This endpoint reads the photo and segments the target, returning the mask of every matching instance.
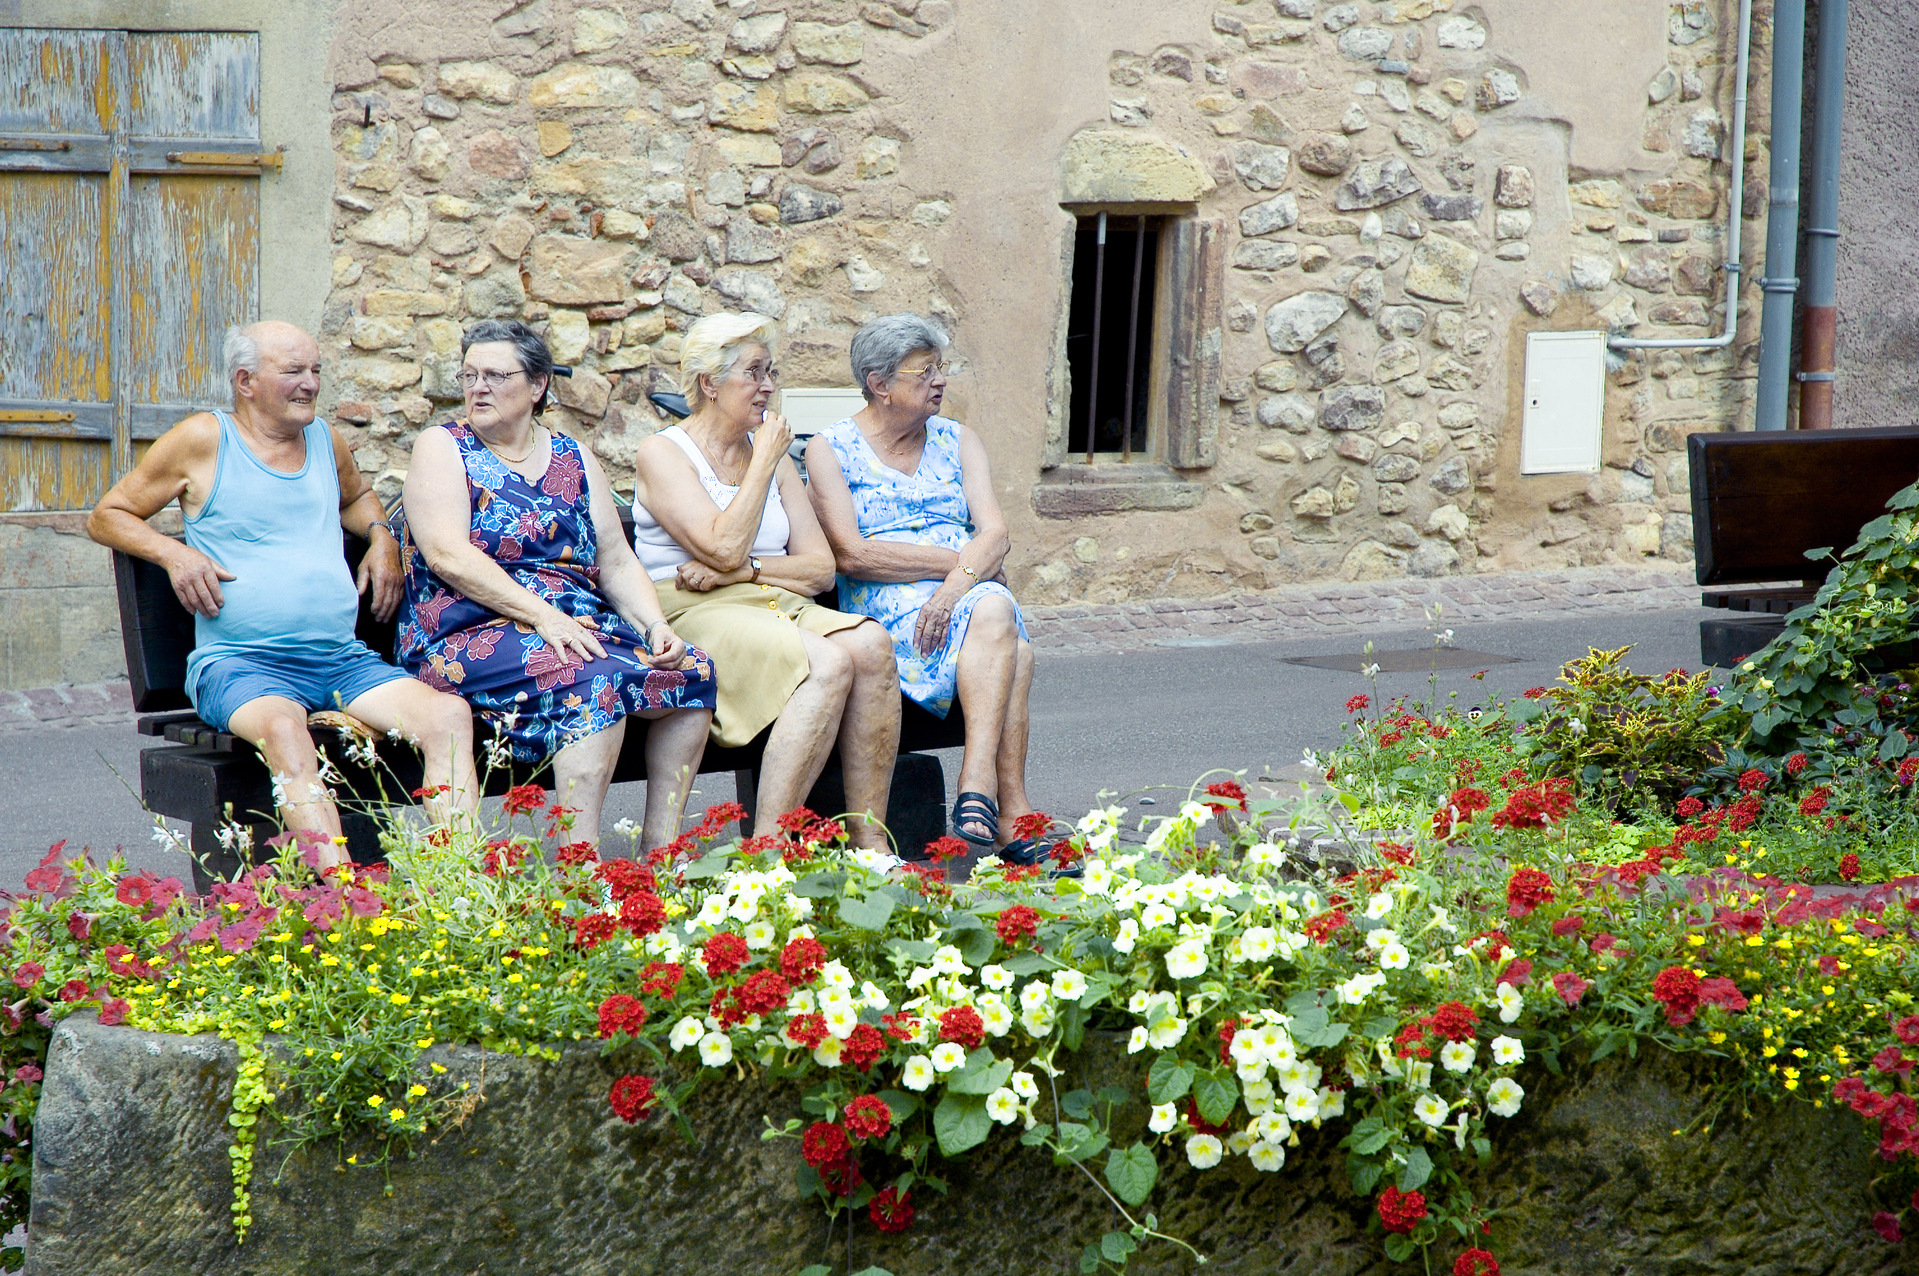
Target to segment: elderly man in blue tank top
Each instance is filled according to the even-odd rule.
[[[104,497],[87,522],[93,540],[165,567],[181,603],[195,614],[196,642],[187,670],[187,694],[207,724],[256,743],[277,779],[283,826],[327,835],[326,858],[339,863],[340,817],[320,780],[316,750],[306,722],[311,709],[341,709],[380,733],[398,731],[422,750],[428,789],[444,786],[427,808],[435,820],[476,815],[479,790],[473,763],[471,711],[461,698],[432,689],[383,660],[355,636],[360,594],[372,589],[376,616],[389,619],[400,601],[404,577],[381,504],[354,464],[345,443],[314,413],[320,373],[319,349],[311,336],[289,323],[265,322],[227,333],[224,353],[233,409],[194,413],[168,431]],[[185,520],[184,545],[146,522],[177,498]],[[341,527],[372,542],[355,581],[341,552]]]

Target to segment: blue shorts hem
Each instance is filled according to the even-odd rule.
[[[267,696],[278,696],[298,702],[310,711],[343,707],[370,690],[411,675],[383,660],[362,642],[357,641],[320,661],[302,654],[229,656],[213,660],[199,670],[189,696],[200,718],[218,731],[229,732],[233,714],[250,701]]]

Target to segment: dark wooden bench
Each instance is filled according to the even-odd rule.
[[[186,663],[194,643],[193,617],[178,602],[167,573],[156,565],[116,552],[112,555],[124,645],[139,733],[168,741],[141,754],[141,797],[151,812],[189,823],[196,881],[203,892],[213,876],[229,876],[240,867],[239,857],[219,844],[218,831],[226,823],[252,827],[256,846],[274,832],[270,774],[253,745],[203,724],[191,709],[184,691]],[[945,786],[941,760],[924,751],[964,744],[964,722],[958,704],[943,721],[902,696],[901,739],[886,823],[901,854],[920,858],[926,844],[946,833]],[[382,801],[411,802],[410,792],[421,785],[420,759],[410,747],[381,745],[378,774],[352,763],[335,731],[316,728],[314,737],[346,779],[353,798],[342,804],[343,827],[356,861],[380,858],[376,820],[361,806]],[[734,772],[741,803],[751,809],[767,732],[746,746],[726,749],[708,744],[700,773]],[[631,720],[614,776],[615,783],[645,780],[646,720]],[[836,753],[806,803],[826,815],[843,811],[845,803]],[[357,634],[390,660],[394,649],[395,625],[376,621],[363,598]],[[486,777],[486,793],[497,796],[515,783],[550,780],[549,767],[497,769]],[[343,534],[343,553],[351,569],[356,569],[366,543]]]
[[[1688,441],[1697,580],[1701,586],[1733,586],[1704,592],[1703,605],[1743,614],[1705,620],[1700,625],[1702,659],[1708,664],[1731,668],[1783,632],[1786,614],[1811,602],[1830,565],[1805,558],[1806,551],[1826,546],[1841,552],[1856,541],[1862,527],[1884,513],[1887,499],[1919,478],[1919,426],[1871,429],[1695,434]]]

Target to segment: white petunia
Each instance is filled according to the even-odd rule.
[[[1383,927],[1365,933],[1364,941],[1368,951],[1377,952],[1388,945],[1399,942],[1399,937],[1397,932],[1391,928]]]
[[[763,920],[753,922],[745,928],[744,939],[748,948],[756,951],[768,949],[772,946],[776,937],[775,927]]]
[[[933,960],[933,969],[938,974],[963,974],[968,970],[961,951],[955,946],[945,944],[936,950]]]
[[[1262,1026],[1250,1034],[1259,1044],[1263,1056],[1276,1066],[1292,1061],[1295,1056],[1295,1045],[1287,1031],[1282,1027],[1269,1023]]]
[[[1525,1058],[1525,1051],[1522,1043],[1517,1039],[1509,1036],[1501,1035],[1491,1041],[1490,1046],[1495,1064],[1504,1066],[1523,1062]]]
[[[934,1048],[931,1054],[931,1063],[936,1072],[945,1073],[955,1071],[965,1063],[966,1049],[954,1042],[943,1042]]]
[[[1420,972],[1426,979],[1437,982],[1444,980],[1453,967],[1451,962],[1429,962],[1421,962]]]
[[[1498,1015],[1502,1023],[1510,1024],[1517,1020],[1524,1007],[1524,1001],[1522,993],[1509,983],[1503,982],[1498,985],[1495,994],[1495,1000],[1498,1007]]]
[[[1209,966],[1204,941],[1196,939],[1190,939],[1176,945],[1166,953],[1166,964],[1169,975],[1176,979],[1194,978],[1204,973]]]
[[[1434,1066],[1431,1061],[1411,1060],[1406,1063],[1406,1073],[1409,1086],[1416,1089],[1430,1089]]]
[[[1014,1019],[1012,1013],[1003,1002],[996,998],[989,1000],[983,997],[978,1007],[986,1033],[995,1037],[1003,1036],[1013,1027]]]
[[[1177,919],[1177,913],[1171,908],[1161,903],[1154,903],[1149,905],[1141,912],[1140,925],[1149,930],[1171,926]]]
[[[1255,1143],[1247,1152],[1248,1159],[1255,1169],[1264,1172],[1275,1172],[1284,1167],[1286,1156],[1284,1144],[1261,1140]]]
[[[712,1032],[703,1036],[699,1043],[699,1052],[703,1064],[709,1067],[721,1067],[732,1061],[733,1055],[733,1046],[729,1036],[720,1032]]]
[[[1187,1020],[1175,1015],[1168,1010],[1147,1024],[1147,1040],[1156,1049],[1162,1050],[1174,1048],[1184,1038],[1188,1024]]]
[[[1020,990],[1019,1000],[1022,1010],[1030,1012],[1050,1004],[1052,993],[1050,987],[1044,983],[1033,981]]]
[[[1139,923],[1130,917],[1121,922],[1117,933],[1111,942],[1114,949],[1123,954],[1130,954],[1136,946],[1140,931]]]
[[[1363,913],[1370,920],[1381,920],[1392,912],[1396,902],[1391,893],[1382,891],[1374,894],[1370,897]]]
[[[717,894],[707,897],[695,919],[699,926],[710,929],[718,927],[726,920],[729,902],[722,896]]]
[[[1134,992],[1128,999],[1126,1006],[1127,1011],[1132,1014],[1144,1014],[1152,1002],[1154,994],[1142,989]]]
[[[1499,1116],[1510,1118],[1519,1112],[1525,1091],[1512,1078],[1499,1078],[1488,1087],[1487,1096],[1489,1110]]]
[[[1338,998],[1342,1004],[1361,1005],[1385,983],[1385,977],[1377,972],[1361,972],[1342,982],[1338,987]]]
[[[1223,1145],[1216,1136],[1201,1134],[1190,1137],[1186,1142],[1185,1151],[1190,1164],[1196,1169],[1208,1169],[1219,1165],[1223,1155]]]
[[[818,1065],[824,1068],[836,1068],[841,1066],[843,1042],[838,1038],[828,1035],[813,1052],[813,1058]]]
[[[1078,1002],[1089,992],[1089,984],[1084,974],[1078,970],[1067,969],[1054,972],[1052,979],[1052,992],[1055,997],[1065,1001]]]
[[[859,996],[860,1004],[868,1008],[884,1011],[890,1008],[890,1000],[879,987],[869,980],[862,983]]]
[[[986,1103],[986,1112],[992,1120],[1001,1124],[1009,1124],[1018,1117],[1020,1108],[1018,1096],[1009,1088],[1001,1087],[988,1096]]]
[[[1003,991],[1012,987],[1016,977],[1004,967],[998,964],[990,964],[981,968],[979,975],[981,983],[987,988],[994,991]]]
[[[1128,1053],[1138,1053],[1146,1049],[1149,1042],[1149,1033],[1145,1026],[1135,1026],[1131,1031],[1128,1043]]]
[[[1246,1084],[1258,1082],[1264,1078],[1269,1066],[1267,1060],[1258,1052],[1250,1052],[1244,1057],[1237,1060],[1235,1066],[1235,1073],[1241,1083]]]
[[[1110,890],[1113,879],[1113,875],[1109,865],[1102,859],[1094,858],[1086,861],[1080,883],[1082,892],[1088,895],[1104,895]]]
[[[1378,962],[1382,969],[1391,970],[1406,969],[1410,964],[1410,952],[1402,945],[1396,942],[1384,946],[1379,952]]]
[[[1277,946],[1277,933],[1273,928],[1262,926],[1248,927],[1233,944],[1232,957],[1234,961],[1261,962],[1271,958]]]
[[[857,1008],[854,999],[846,989],[837,987],[827,987],[818,994],[818,1006],[822,1013],[838,1010],[855,1011]]]
[[[703,1022],[696,1017],[688,1016],[681,1019],[673,1028],[669,1037],[669,1044],[676,1053],[699,1042],[706,1032]]]
[[[915,1054],[909,1057],[902,1066],[901,1084],[908,1090],[923,1092],[931,1086],[936,1076],[936,1071],[927,1056]]]
[[[1225,1141],[1226,1149],[1234,1155],[1242,1155],[1247,1153],[1257,1140],[1249,1131],[1239,1130],[1228,1135]]]
[[[1449,1042],[1440,1049],[1440,1064],[1448,1072],[1463,1073],[1471,1069],[1476,1059],[1476,1049],[1472,1044],[1464,1042]]]
[[[1345,1092],[1327,1087],[1323,1087],[1318,1091],[1319,1115],[1323,1121],[1344,1115]]]
[[[1056,1017],[1051,1005],[1048,1004],[1023,1012],[1020,1018],[1021,1025],[1027,1033],[1035,1037],[1042,1037],[1050,1034],[1056,1023]]]
[[[1153,1105],[1147,1128],[1154,1133],[1168,1133],[1177,1126],[1179,1119],[1176,1105],[1172,1103]]]
[[[1449,1113],[1449,1107],[1444,1100],[1428,1092],[1414,1102],[1414,1115],[1422,1122],[1430,1127],[1437,1127],[1444,1123]]]
[[[1289,1093],[1302,1090],[1309,1091],[1316,1089],[1322,1078],[1322,1068],[1309,1060],[1295,1059],[1279,1066],[1277,1072],[1277,1081],[1281,1090]]]
[[[1011,1074],[1008,1083],[1013,1092],[1021,1098],[1029,1100],[1037,1098],[1039,1093],[1036,1081],[1031,1073],[1021,1070]]]
[[[852,988],[855,982],[853,976],[841,962],[836,959],[826,963],[822,968],[820,977],[823,984],[830,987]]]
[[[1285,865],[1286,853],[1284,849],[1271,843],[1258,843],[1247,850],[1244,861],[1249,865],[1256,867],[1277,869]]]
[[[831,1036],[843,1041],[850,1037],[860,1021],[858,1014],[850,1005],[841,1005],[827,1009],[824,1013],[826,1029]]]
[[[1249,1127],[1257,1138],[1263,1141],[1278,1143],[1283,1143],[1291,1136],[1291,1122],[1286,1116],[1276,1113],[1268,1113],[1257,1116]]]
[[[1212,821],[1213,813],[1211,809],[1203,804],[1190,800],[1182,804],[1178,816],[1180,820],[1189,822],[1196,827]]]
[[[1316,1090],[1295,1090],[1286,1092],[1283,1103],[1283,1111],[1290,1120],[1297,1122],[1311,1121],[1319,1115],[1319,1104]]]

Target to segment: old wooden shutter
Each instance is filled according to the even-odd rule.
[[[261,153],[257,33],[0,30],[0,511],[89,508],[134,460],[137,449],[191,411],[226,399],[219,359],[226,325],[251,322],[258,315],[259,173],[280,157]]]

